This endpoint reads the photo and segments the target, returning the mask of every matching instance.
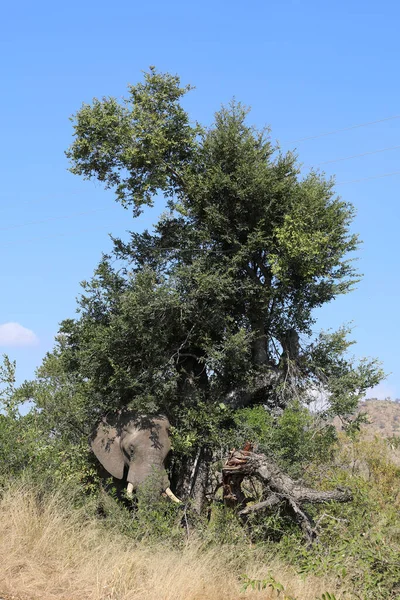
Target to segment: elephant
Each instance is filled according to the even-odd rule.
[[[130,411],[119,411],[117,415],[104,417],[93,432],[90,442],[91,447],[95,455],[108,474],[119,480],[124,480],[127,484],[127,496],[132,497],[134,492],[151,476],[155,474],[160,484],[160,492],[164,493],[175,502],[181,502],[170,489],[170,484],[165,467],[165,461],[171,449],[170,432],[170,424],[168,418],[163,415],[152,416],[138,415]]]

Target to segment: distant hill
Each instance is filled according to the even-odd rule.
[[[369,399],[360,403],[359,412],[367,413],[369,420],[369,424],[364,425],[363,428],[366,434],[372,436],[376,434],[385,437],[400,436],[400,400],[387,400]]]

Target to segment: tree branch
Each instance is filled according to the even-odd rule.
[[[280,504],[285,504],[287,511],[303,530],[309,542],[312,542],[316,535],[313,521],[304,509],[302,505],[307,503],[312,504],[325,503],[333,501],[340,502],[347,502],[352,500],[352,495],[349,490],[341,488],[331,491],[321,491],[310,488],[299,481],[294,480],[283,472],[276,464],[268,460],[264,454],[257,454],[250,451],[240,451],[232,450],[222,470],[224,485],[224,496],[229,506],[234,506],[236,500],[236,506],[240,507],[239,515],[244,517],[257,511],[271,509]],[[243,508],[245,501],[241,488],[241,483],[246,476],[256,477],[265,487],[267,497],[265,501]]]

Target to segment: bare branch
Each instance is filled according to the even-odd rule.
[[[239,516],[244,516],[261,510],[265,510],[273,507],[282,502],[281,498],[275,494],[271,494],[266,501],[263,501],[246,507],[246,508],[239,511]]]
[[[248,450],[232,450],[222,470],[224,486],[224,498],[227,505],[240,507],[239,514],[241,518],[258,511],[271,509],[280,504],[285,506],[286,510],[299,525],[310,543],[316,538],[316,528],[311,518],[303,508],[302,504],[312,504],[325,503],[333,501],[340,502],[347,502],[353,499],[350,490],[340,488],[330,491],[321,491],[310,488],[299,481],[294,480],[283,472],[276,464],[268,460],[264,454],[257,454]],[[250,506],[245,506],[246,500],[241,489],[241,484],[244,478],[251,476],[255,477],[264,485],[267,496],[266,500]]]

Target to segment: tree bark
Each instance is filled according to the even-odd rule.
[[[178,387],[180,396],[184,398],[190,398],[196,389],[206,390],[208,385],[208,378],[204,360],[205,356],[203,351],[190,350],[190,351],[181,352],[176,362],[176,367],[179,374]]]
[[[201,448],[198,455],[197,464],[194,465],[194,471],[189,492],[189,497],[191,501],[192,508],[199,514],[201,514],[208,503],[207,495],[210,493],[210,473],[213,456],[211,450],[207,448]]]
[[[195,455],[187,457],[181,462],[173,466],[172,485],[178,497],[189,502],[194,511],[200,514],[209,502],[208,497],[212,493],[211,470],[213,459],[212,451],[204,447],[198,449]]]
[[[268,460],[264,454],[256,454],[247,450],[236,451],[232,450],[223,468],[223,484],[225,504],[231,507],[236,506],[239,510],[239,515],[243,518],[254,512],[270,509],[284,504],[287,511],[303,530],[308,541],[312,542],[315,537],[315,530],[313,521],[303,508],[303,504],[325,503],[330,501],[345,502],[352,500],[352,496],[349,490],[339,489],[332,491],[318,491],[290,478],[274,463]],[[246,500],[241,489],[241,483],[246,476],[258,479],[263,485],[267,496],[266,500],[257,504],[246,506]]]
[[[228,405],[235,409],[260,404],[268,406],[269,409],[283,408],[285,406],[277,396],[276,390],[281,378],[281,373],[277,367],[270,365],[262,370],[247,388],[240,388],[232,390],[227,394],[225,400]]]
[[[259,319],[252,324],[252,331],[254,332],[255,336],[253,343],[253,363],[258,366],[267,364],[268,360],[268,357],[266,345],[266,338],[264,324],[263,319]]]

